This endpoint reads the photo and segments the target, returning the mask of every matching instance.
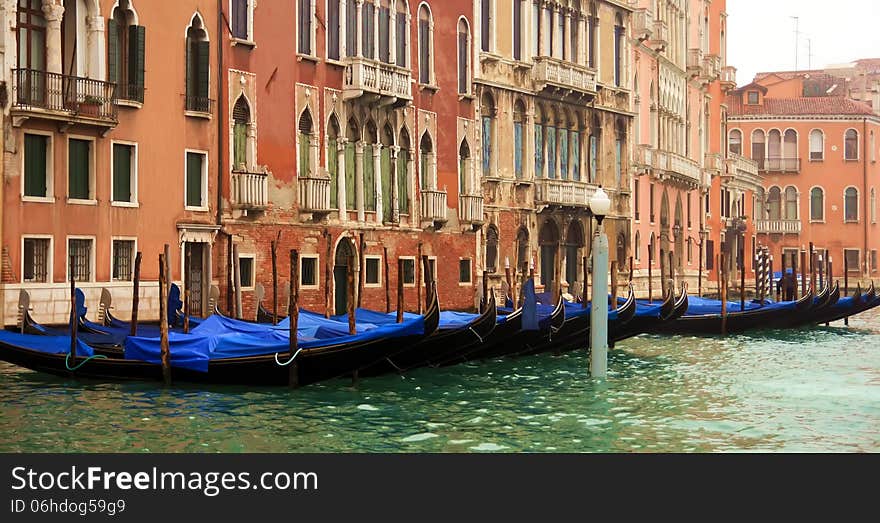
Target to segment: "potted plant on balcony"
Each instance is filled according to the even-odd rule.
[[[97,117],[100,113],[100,106],[103,105],[103,100],[96,96],[90,95],[86,95],[83,100],[79,103],[78,112],[83,115],[93,117]]]

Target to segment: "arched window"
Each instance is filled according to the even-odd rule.
[[[581,17],[580,0],[574,0],[572,3],[572,7],[570,25],[571,56],[569,58],[570,62],[579,63],[581,59],[579,47],[580,42],[579,35]]]
[[[729,138],[729,152],[733,154],[742,154],[742,132],[738,129],[734,129],[730,131]]]
[[[540,178],[544,176],[544,148],[543,115],[541,110],[539,107],[536,111],[534,126],[534,136],[535,158],[535,178]]]
[[[522,56],[523,12],[523,4],[526,0],[513,0],[513,32],[512,36],[513,40],[513,58],[518,61],[522,60]]]
[[[562,120],[557,130],[557,142],[559,146],[559,170],[561,179],[568,179],[569,173],[569,155],[568,132],[567,126],[572,125]]]
[[[481,0],[480,23],[481,51],[488,52],[492,50],[492,36],[491,32],[494,24],[493,17],[493,0]]]
[[[787,220],[798,220],[798,194],[797,189],[793,186],[788,186],[785,190],[785,214],[784,218]]]
[[[597,115],[593,119],[593,124],[589,141],[589,160],[590,164],[589,171],[589,183],[596,183],[597,179],[601,139],[601,124]]]
[[[130,4],[130,0],[120,0],[119,5],[114,8],[112,15],[107,24],[108,40],[108,59],[107,63],[108,81],[116,83],[116,94],[119,99],[132,101],[143,102],[144,95],[145,27],[137,25],[136,15]]]
[[[312,0],[297,0],[297,53],[305,55],[313,55],[314,51],[312,43],[314,36],[314,28],[313,19],[315,15]]]
[[[17,54],[19,69],[38,71],[42,72],[46,70],[46,58],[47,41],[46,37],[47,23],[45,16],[42,10],[42,0],[19,0],[17,12],[18,21],[17,28],[18,44],[20,50]],[[43,75],[36,74],[32,77],[29,76],[26,88],[16,94],[19,101],[37,105],[45,103],[45,82]]]
[[[635,235],[634,252],[634,258],[637,262],[641,260],[640,235],[640,231],[637,230]]]
[[[493,175],[492,168],[492,160],[494,141],[494,130],[495,108],[494,101],[489,93],[484,93],[481,104],[482,142],[482,177],[490,177]]]
[[[619,87],[623,85],[624,54],[625,30],[621,16],[618,13],[615,17],[614,38],[614,78],[615,86]]]
[[[458,24],[458,94],[470,94],[470,31],[467,22],[464,18],[460,18]]]
[[[497,269],[498,249],[498,230],[494,225],[490,225],[487,230],[486,235],[486,251],[485,255],[486,263],[486,271],[495,273]]]
[[[552,220],[548,219],[544,223],[540,230],[538,240],[540,248],[540,284],[546,286],[553,282],[557,270],[556,263],[556,257],[559,245],[559,232],[557,226]]]
[[[357,15],[357,2],[348,0],[346,3],[345,15],[346,19],[345,46],[345,54],[349,57],[353,57],[357,55],[359,29]]]
[[[336,117],[332,115],[328,126],[327,135],[327,148],[326,153],[327,167],[327,171],[330,178],[330,207],[334,209],[338,209],[339,201],[338,195],[339,185],[338,158],[338,148],[340,129]]]
[[[235,171],[246,171],[249,164],[248,157],[248,149],[249,129],[251,121],[251,113],[249,104],[244,95],[240,95],[235,104],[232,111],[233,121],[233,164],[232,169]]]
[[[380,191],[377,194],[381,196],[381,215],[383,222],[388,223],[393,222],[393,210],[392,187],[393,183],[392,168],[392,159],[391,154],[394,143],[393,132],[387,123],[383,128],[381,138],[380,158],[379,187]]]
[[[469,170],[471,153],[470,155],[470,148],[466,139],[463,139],[460,145],[459,152],[459,194],[470,194],[470,175]]]
[[[655,237],[655,233],[652,231],[650,235],[648,246],[648,251],[649,263],[653,263],[656,258],[655,243],[656,245]]]
[[[810,133],[810,161],[821,161],[824,157],[824,135],[822,130],[818,129],[813,129]]]
[[[422,190],[433,190],[435,186],[433,174],[433,146],[431,138],[427,130],[422,136],[419,146],[420,160],[420,185]]]
[[[340,43],[341,37],[340,33],[341,25],[340,21],[341,17],[341,0],[327,0],[327,25],[326,29],[327,39],[327,59],[340,60]]]
[[[380,153],[380,146],[378,134],[378,130],[374,122],[370,119],[365,127],[365,142],[363,150],[363,179],[364,207],[365,211],[376,211],[377,207],[377,199],[376,182],[377,178],[376,167],[376,158]]]
[[[347,209],[356,209],[356,181],[357,143],[361,141],[361,134],[359,125],[354,118],[350,118],[347,125],[347,142],[345,146],[344,160],[345,168],[345,201]]]
[[[423,3],[419,8],[419,24],[418,28],[419,40],[419,81],[423,84],[433,84],[433,22],[431,12],[427,4]]]
[[[514,174],[517,179],[523,179],[523,163],[525,156],[525,139],[524,135],[525,121],[525,111],[524,106],[521,100],[517,100],[515,104],[513,117],[514,123]]]
[[[845,133],[844,143],[845,155],[845,160],[857,160],[859,151],[858,142],[858,132],[854,129],[848,129]]]
[[[375,57],[375,4],[371,1],[364,1],[361,5],[361,18],[362,24],[361,33],[361,50],[364,57],[372,59]]]
[[[793,129],[787,129],[784,134],[783,139],[783,158],[781,167],[783,171],[790,172],[798,170],[798,157],[797,132]]]
[[[532,53],[532,56],[541,56],[541,47],[540,43],[541,39],[541,12],[540,2],[537,0],[532,0],[531,5],[531,30],[530,39],[532,43],[531,49]]]
[[[854,187],[849,187],[845,189],[844,200],[844,214],[845,222],[857,222],[859,218],[858,207],[858,190]]]
[[[186,44],[186,110],[205,113],[210,111],[209,91],[210,45],[207,32],[203,25],[201,17],[197,14],[192,17],[190,26],[187,31]]]
[[[591,3],[590,10],[590,15],[588,18],[588,45],[587,64],[590,69],[597,69],[596,55],[597,57],[598,35],[598,29],[599,23],[598,10],[595,1]]]
[[[768,132],[767,139],[767,147],[768,151],[767,155],[769,162],[768,170],[778,170],[781,166],[781,132],[777,129],[773,129]]]
[[[555,124],[556,118],[554,112],[550,111],[544,127],[545,135],[545,143],[547,163],[547,177],[552,179],[556,178],[557,170],[557,145],[556,140],[557,136]]]
[[[309,177],[311,174],[311,157],[310,153],[313,130],[313,124],[312,117],[307,107],[302,113],[299,120],[298,127],[299,134],[298,139],[298,145],[299,169],[297,173],[298,177]]]
[[[401,67],[406,67],[409,62],[409,56],[408,37],[409,33],[408,26],[408,20],[409,12],[406,0],[397,0],[396,4],[395,25],[396,29],[395,38],[395,46],[396,64]]]
[[[765,170],[765,135],[763,130],[757,129],[751,133],[751,148],[752,154],[751,159],[757,162],[759,170]]]
[[[378,17],[379,31],[379,59],[386,63],[391,63],[390,42],[390,29],[391,19],[390,0],[380,0]]]
[[[824,192],[822,188],[818,187],[813,187],[810,192],[810,221],[824,221]]]
[[[401,130],[398,143],[399,147],[397,158],[397,164],[396,168],[397,182],[398,208],[399,214],[409,214],[410,193],[409,189],[410,171],[410,146],[410,136],[405,128]]]
[[[571,160],[570,162],[572,179],[579,182],[581,178],[581,167],[580,163],[581,159],[581,144],[580,129],[581,115],[576,113],[575,121],[571,125],[569,144]]]
[[[770,220],[779,220],[782,218],[781,213],[781,192],[780,187],[774,186],[770,188],[768,195],[769,217]]]

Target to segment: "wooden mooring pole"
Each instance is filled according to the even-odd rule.
[[[325,284],[324,289],[325,307],[324,318],[330,318],[333,307],[331,300],[331,284],[333,281],[332,269],[331,268],[334,262],[332,254],[333,245],[332,244],[332,236],[328,229],[324,229],[323,234],[326,245],[325,268]]]
[[[396,323],[402,323],[404,318],[404,270],[405,260],[398,258],[397,288],[397,310]]]
[[[296,357],[298,349],[298,303],[299,281],[299,258],[297,249],[290,249],[290,269],[288,316],[289,322],[289,358],[293,361],[288,365],[289,371],[288,381],[291,388],[298,387],[299,382],[298,363],[293,359]]]
[[[421,261],[423,270],[425,285],[425,300],[424,304],[426,310],[427,309],[432,299],[432,284],[435,280],[435,277],[427,255],[421,255]]]
[[[653,303],[653,291],[652,276],[653,254],[653,245],[649,243],[648,256],[648,299],[649,303]]]
[[[159,255],[159,281],[160,301],[159,305],[160,309],[160,335],[161,361],[163,378],[166,385],[171,385],[170,350],[168,336],[168,287],[167,260],[164,253]]]
[[[589,269],[587,256],[582,256],[582,276],[583,280],[582,303],[582,308],[587,308],[589,303],[588,282],[588,275]]]
[[[485,312],[487,308],[488,302],[488,271],[483,269],[482,280],[482,294],[480,312],[481,313]]]
[[[142,253],[137,251],[134,264],[133,287],[132,310],[131,316],[130,331],[130,336],[137,336],[138,317],[139,305],[139,290]]]
[[[741,306],[740,311],[745,311],[745,273],[746,269],[745,262],[745,248],[744,241],[740,243],[739,269],[740,267],[740,304]]]
[[[725,266],[725,258],[723,248],[722,251],[719,255],[719,278],[721,307],[721,334],[726,336],[727,324],[727,272]]]
[[[419,242],[418,247],[418,259],[414,263],[414,269],[416,277],[416,285],[417,301],[418,313],[422,314],[424,311],[422,304],[422,299],[421,288],[424,275],[421,270],[422,250],[423,246],[422,242]]]
[[[390,313],[391,310],[390,305],[390,299],[391,294],[389,274],[389,267],[388,248],[383,246],[384,273],[386,310],[386,313]]]
[[[348,260],[347,280],[348,286],[348,301],[347,299],[349,332],[352,335],[356,333],[356,320],[355,316],[356,300],[355,291],[356,293],[356,286],[354,272],[356,257],[353,255],[349,255]]]
[[[610,302],[610,307],[615,310],[617,306],[618,288],[618,261],[614,259],[610,264],[611,291]]]
[[[848,296],[848,276],[849,270],[848,259],[844,250],[843,255],[844,289],[844,297]],[[847,327],[849,325],[848,316],[844,318],[844,323]]]
[[[803,245],[800,254],[801,278],[801,296],[807,295],[807,264],[806,251]]]
[[[277,325],[278,313],[278,286],[277,263],[277,243],[274,239],[271,243],[271,253],[272,275],[272,286],[273,290],[272,309],[272,321],[273,325]]]
[[[704,241],[701,236],[701,239],[698,245],[699,252],[698,253],[698,297],[702,297],[702,280],[704,255],[703,250],[703,245]]]
[[[69,261],[70,297],[71,312],[70,315],[70,353],[71,365],[76,365],[76,351],[78,327],[78,313],[76,303],[76,284],[74,256],[71,255]]]
[[[816,271],[817,267],[816,258],[816,254],[813,242],[809,242],[809,270],[810,284],[813,291],[815,295],[818,291],[816,284]]]

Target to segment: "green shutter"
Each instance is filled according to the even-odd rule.
[[[364,199],[364,206],[366,211],[376,211],[376,197],[374,173],[373,152],[373,145],[367,145],[364,147],[363,160],[364,164],[363,169]]]
[[[356,206],[356,191],[355,187],[356,171],[356,161],[355,144],[351,142],[346,144],[345,153],[345,176],[346,198],[346,208],[349,210],[354,210]]]
[[[330,178],[330,208],[338,208],[338,200],[337,196],[338,186],[338,165],[337,142],[337,138],[333,137],[329,139],[327,152],[328,158],[328,170]]]
[[[298,177],[309,177],[309,168],[310,160],[309,156],[310,152],[310,135],[299,133],[299,148],[298,152],[299,160],[299,170]]]
[[[144,98],[144,81],[145,59],[145,26],[129,26],[129,32],[128,81],[129,85],[127,90],[128,98],[135,101],[143,102]]]
[[[397,164],[398,200],[399,204],[399,212],[402,214],[409,214],[408,174],[407,170],[408,166],[408,160],[409,150],[403,149],[398,153]]]
[[[122,202],[131,202],[131,191],[132,171],[131,167],[132,155],[132,147],[127,145],[119,144],[113,144],[113,201]]]
[[[247,164],[247,131],[248,127],[247,124],[239,123],[234,123],[233,150],[234,157],[233,162],[233,170],[236,170],[240,164]]]
[[[89,180],[89,156],[90,142],[84,140],[70,139],[68,145],[69,197],[75,199],[90,199]]]
[[[42,197],[47,197],[47,137],[40,135],[25,134],[25,196]]]
[[[210,50],[209,46],[210,42],[206,41],[201,41],[197,43],[198,49],[198,74],[197,78],[198,82],[196,95],[203,98],[203,100],[208,99],[209,71],[210,67],[209,54]],[[202,101],[204,110],[207,110],[207,102]]]
[[[196,46],[197,42],[187,39],[186,54],[186,86],[187,108],[188,109],[192,108],[191,99],[196,93],[195,83],[197,75],[196,70],[196,61],[195,57],[196,51]]]
[[[186,164],[186,205],[193,207],[203,207],[202,196],[202,165],[203,159],[201,154],[188,152]]]
[[[118,31],[118,25],[116,21],[111,18],[108,22],[107,30],[108,34],[108,60],[107,65],[108,77],[108,81],[119,84],[118,68],[120,61]]]
[[[392,220],[392,206],[391,189],[392,185],[391,172],[391,152],[389,147],[383,147],[381,150],[380,164],[381,172],[381,185],[383,206],[382,211],[383,220],[389,222]]]

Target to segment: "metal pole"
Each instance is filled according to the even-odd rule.
[[[136,336],[137,334],[139,299],[139,292],[140,274],[142,254],[141,252],[137,252],[135,259],[133,282],[133,290],[132,307],[130,331],[130,336]]]
[[[593,378],[604,378],[607,374],[607,359],[608,343],[607,339],[608,315],[607,297],[608,293],[608,240],[600,219],[597,233],[593,240],[592,252],[593,270],[592,305],[590,316],[591,367],[590,372]]]

